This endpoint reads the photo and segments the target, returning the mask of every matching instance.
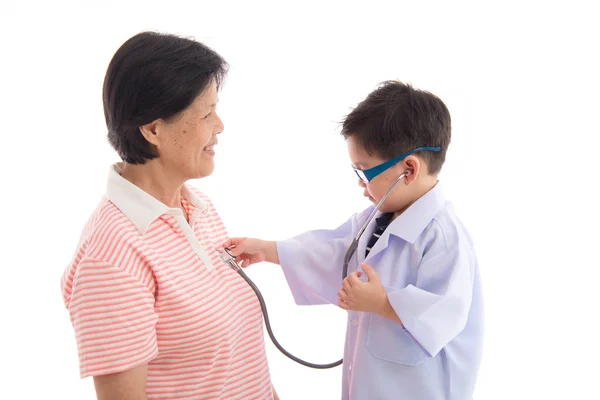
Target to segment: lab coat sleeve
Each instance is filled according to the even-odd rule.
[[[342,267],[345,254],[355,234],[357,222],[356,215],[335,230],[318,230],[306,232],[290,239],[276,242],[279,261],[297,305],[337,304],[337,293],[342,283]]]
[[[461,332],[466,325],[471,304],[473,287],[474,263],[468,248],[458,243],[431,257],[425,258],[419,267],[416,283],[399,290],[388,292],[388,299],[406,329],[421,346],[433,357],[447,344]]]

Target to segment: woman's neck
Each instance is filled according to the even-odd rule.
[[[121,172],[121,176],[137,186],[155,198],[171,208],[181,208],[181,191],[182,187],[185,182],[181,177],[176,177],[169,173],[158,161],[157,159],[147,161],[145,164],[134,164],[124,163]]]

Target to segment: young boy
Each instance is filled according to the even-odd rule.
[[[307,232],[289,240],[274,242],[234,237],[224,244],[243,266],[265,261],[281,265],[297,305],[333,303],[348,311],[347,335],[344,355],[342,399],[466,400],[472,397],[481,358],[483,326],[483,309],[478,266],[471,239],[450,205],[444,198],[438,179],[451,138],[451,120],[447,108],[437,96],[393,80],[381,85],[354,109],[343,121],[342,135],[346,138],[349,155],[365,196],[376,205],[402,173],[408,173],[389,195],[361,238],[349,265],[349,276],[341,281],[343,260],[347,249],[374,207],[357,214],[335,230],[322,230]]]

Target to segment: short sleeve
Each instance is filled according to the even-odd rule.
[[[154,296],[148,287],[136,277],[117,267],[105,262],[84,258],[78,265],[75,273],[69,298],[66,303],[75,332],[79,356],[81,377],[94,376],[121,372],[149,363],[158,353],[155,327],[157,322],[157,316],[154,310]]]
[[[456,245],[422,262],[419,268],[416,284],[408,286],[400,290],[388,292],[389,301],[406,328],[409,332],[433,358],[442,348],[461,332],[466,325],[471,304],[473,289],[473,276],[474,266],[468,249],[464,246]]]

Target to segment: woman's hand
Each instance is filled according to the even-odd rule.
[[[277,255],[276,244],[274,241],[264,241],[259,239],[247,238],[229,238],[223,245],[223,247],[227,248],[231,254],[240,265],[241,267],[245,268],[250,265],[265,261],[277,264],[279,264],[279,260]]]

